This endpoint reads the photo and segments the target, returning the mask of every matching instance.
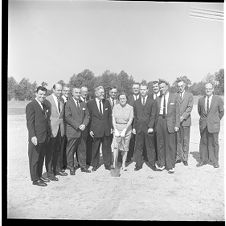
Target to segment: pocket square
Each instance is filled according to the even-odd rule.
[[[176,103],[170,103],[170,105],[174,105]]]
[[[82,110],[86,110],[86,108],[82,108]]]
[[[108,110],[108,108],[105,108],[105,110]]]

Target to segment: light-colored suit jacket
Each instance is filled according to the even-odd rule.
[[[180,116],[181,116],[185,119],[181,122],[181,126],[187,127],[185,126],[191,126],[191,113],[193,106],[194,101],[193,100],[193,94],[185,91],[183,97],[181,98],[179,93],[178,92],[178,97],[180,108]]]
[[[63,136],[65,132],[64,129],[64,123],[63,119],[64,111],[64,103],[62,99],[60,101],[60,107],[61,111],[59,113],[58,108],[58,107],[55,102],[53,96],[55,94],[52,94],[48,96],[47,95],[46,99],[49,106],[50,112],[50,119],[51,131],[51,135],[52,137],[56,137],[58,132],[59,126],[60,128],[61,136]]]
[[[198,101],[198,112],[200,116],[199,123],[200,132],[202,133],[203,130],[207,127],[209,133],[218,133],[220,130],[220,121],[224,114],[224,105],[223,100],[220,96],[214,95],[213,95],[210,107],[210,109],[208,115],[206,110],[205,103],[205,96],[200,98]]]
[[[169,97],[167,107],[167,112],[166,116],[168,132],[171,133],[175,133],[174,127],[178,127],[179,129],[180,124],[179,103],[177,94],[171,93],[169,93]],[[157,113],[157,115],[159,115],[161,102],[161,96],[156,98],[158,108]]]

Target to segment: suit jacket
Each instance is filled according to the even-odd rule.
[[[59,127],[60,127],[61,135],[62,137],[64,134],[64,123],[63,119],[64,111],[64,103],[62,99],[60,101],[60,107],[61,111],[59,113],[58,108],[58,107],[55,102],[53,98],[53,94],[50,95],[46,97],[46,102],[50,110],[50,121],[52,137],[56,137],[58,132]]]
[[[173,93],[169,93],[169,97],[167,107],[167,112],[166,116],[168,132],[170,133],[174,133],[175,132],[174,127],[180,127],[180,113],[179,104],[178,95]],[[160,97],[156,98],[158,108],[157,113],[157,115],[159,115],[160,109],[161,99],[161,95]],[[155,119],[158,120],[158,119],[159,118]]]
[[[109,99],[111,98],[107,98],[107,99],[109,102],[111,106],[111,109],[113,109],[113,104],[111,100]],[[117,98],[116,101],[115,105],[119,103],[119,100]]]
[[[26,116],[28,133],[29,141],[30,143],[32,137],[36,136],[37,138],[38,143],[44,143],[48,136],[50,136],[50,127],[49,116],[48,112],[49,110],[47,106],[45,104],[43,110],[36,100],[34,100],[26,105]]]
[[[210,107],[209,113],[207,114],[205,107],[205,96],[198,99],[198,112],[200,116],[199,123],[200,132],[201,132],[207,127],[209,133],[216,133],[220,131],[220,121],[224,114],[224,105],[223,101],[221,97],[216,95],[213,95]]]
[[[95,137],[99,137],[108,136],[111,134],[111,129],[113,128],[112,123],[112,113],[111,106],[108,100],[103,99],[103,114],[100,113],[95,99],[88,101],[87,106],[89,111],[90,117],[90,131],[93,131]]]
[[[128,98],[128,102],[127,100],[128,104],[130,104],[131,106],[135,106],[134,105],[135,100],[133,95],[130,95]],[[139,93],[138,98],[140,98],[140,94]]]
[[[154,129],[155,125],[155,121],[157,112],[157,106],[156,101],[155,101],[149,97],[147,97],[145,105],[142,105],[141,100],[141,98],[140,98],[134,102],[134,119],[133,128],[137,129],[136,130],[136,133],[144,132],[147,133],[149,127]]]
[[[66,136],[69,138],[76,138],[80,137],[82,132],[79,128],[80,125],[83,124],[86,126],[88,125],[89,121],[89,113],[85,102],[80,101],[80,107],[77,107],[72,97],[66,103],[65,107],[65,111],[66,129]]]
[[[180,109],[180,117],[181,115],[184,119],[181,123],[181,125],[185,127],[187,126],[191,126],[191,113],[193,106],[194,101],[193,100],[193,94],[185,91],[183,97],[181,98],[179,93],[178,92],[178,97]]]

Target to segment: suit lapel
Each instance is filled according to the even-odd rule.
[[[99,116],[102,117],[102,114],[101,114],[97,105],[96,99],[94,99],[94,107],[96,110]],[[103,107],[104,109],[104,105],[103,103]]]
[[[215,102],[215,95],[213,95],[212,98],[209,110],[210,112],[211,110],[212,109]]]
[[[50,97],[50,100],[53,108],[55,108],[55,110],[58,114],[59,116],[60,112],[59,114],[58,105],[57,107],[54,99],[53,97],[53,93]]]

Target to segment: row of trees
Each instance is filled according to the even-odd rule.
[[[72,87],[77,86],[87,86],[90,92],[90,95],[93,96],[94,92],[94,88],[99,85],[102,85],[108,93],[109,88],[114,86],[117,87],[119,91],[124,91],[128,94],[130,94],[132,85],[135,81],[133,77],[128,75],[125,71],[122,71],[118,74],[107,70],[100,76],[95,76],[93,72],[88,69],[86,69],[78,74],[74,74],[70,77],[69,82],[66,83],[62,80],[57,82],[63,84],[68,84]],[[36,82],[31,83],[28,78],[23,78],[19,83],[12,77],[8,77],[8,100],[14,99],[17,100],[31,100],[34,96],[35,91],[38,85]],[[224,69],[221,69],[213,75],[209,74],[198,83],[192,83],[190,79],[186,76],[181,77],[186,81],[189,90],[195,95],[204,95],[204,85],[206,81],[210,81],[215,83],[215,93],[219,95],[224,95]],[[170,88],[172,92],[177,92],[176,81],[180,78],[177,78]],[[152,91],[152,81],[149,82],[145,80],[141,81],[148,84],[150,94]],[[48,84],[44,81],[39,85],[45,86],[45,88]],[[48,94],[50,94],[52,90],[48,90]]]

